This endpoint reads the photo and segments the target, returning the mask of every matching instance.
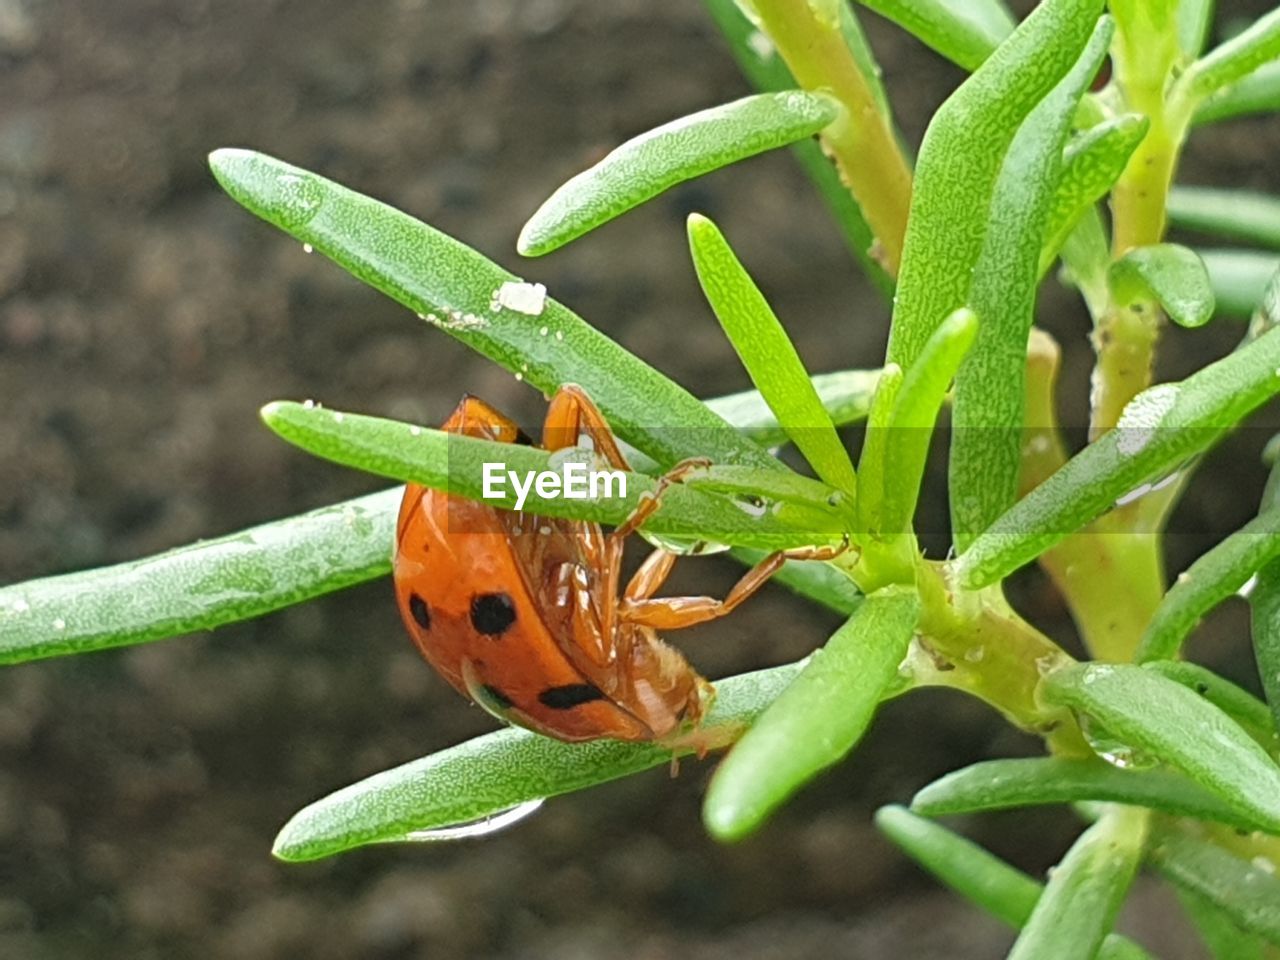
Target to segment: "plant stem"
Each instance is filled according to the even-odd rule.
[[[907,660],[916,685],[947,686],[970,693],[1001,711],[1013,724],[1043,737],[1053,753],[1072,756],[1093,756],[1069,711],[1041,704],[1036,691],[1044,673],[1070,661],[1069,655],[1010,608],[998,586],[975,592],[958,591],[946,579],[946,564],[921,560],[917,566],[917,582],[922,604],[918,635]]]
[[[1061,356],[1060,347],[1051,335],[1033,327],[1028,344],[1024,426],[1017,495],[1024,496],[1055,472],[1066,460],[1066,452],[1059,430],[1056,409],[1056,385]]]
[[[1095,659],[1116,662],[1129,662],[1163,594],[1164,574],[1160,535],[1133,531],[1131,513],[1122,509],[1101,517],[1087,529],[1071,535],[1041,557],[1041,564],[1066,600],[1086,648]]]
[[[1167,198],[1181,146],[1188,128],[1191,111],[1180,108],[1171,110],[1166,98],[1173,70],[1180,57],[1176,20],[1165,6],[1141,2],[1115,3],[1117,30],[1113,50],[1116,79],[1127,109],[1143,113],[1149,120],[1148,132],[1128,162],[1112,193],[1113,227],[1112,254],[1115,259],[1136,247],[1159,243],[1165,232]],[[1097,321],[1093,339],[1098,358],[1095,370],[1090,436],[1092,440],[1114,427],[1125,404],[1150,384],[1155,349],[1163,319],[1158,303],[1150,301],[1127,308],[1111,302]]]
[[[838,16],[826,16],[811,0],[755,0],[754,6],[764,28],[798,82],[805,90],[827,90],[843,104],[846,114],[820,135],[824,147],[836,162],[842,178],[859,203],[879,245],[873,255],[895,277],[899,267],[911,194],[911,172],[885,113],[880,109],[872,88],[858,66],[841,32]]]

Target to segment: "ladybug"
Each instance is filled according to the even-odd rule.
[[[606,738],[706,748],[696,731],[714,696],[713,687],[690,666],[682,654],[659,639],[657,631],[681,628],[724,616],[762,586],[787,558],[830,559],[840,548],[818,547],[772,554],[742,577],[722,601],[709,597],[654,597],[673,567],[677,555],[660,548],[650,555],[619,594],[624,541],[659,507],[662,489],[709,463],[689,459],[668,472],[622,524],[606,535],[597,523],[545,517],[499,508],[408,483],[398,516],[393,575],[397,602],[405,625],[421,654],[451,685],[502,720],[568,743]],[[603,416],[581,387],[565,384],[552,399],[543,426],[542,447],[551,451],[577,447],[584,434],[613,469],[630,469]],[[443,425],[443,431],[497,442],[533,444],[515,423],[478,398],[466,396]]]

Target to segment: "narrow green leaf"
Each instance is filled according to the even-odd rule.
[[[1175,226],[1250,242],[1280,251],[1280,197],[1256,192],[1195,187],[1176,187],[1170,193],[1168,200],[1168,212],[1170,220]]]
[[[1264,960],[1263,943],[1260,939],[1244,932],[1224,911],[1203,895],[1180,886],[1175,886],[1174,891],[1188,916],[1215,960]]]
[[[1008,146],[1028,113],[1076,63],[1096,24],[1102,0],[1045,0],[938,110],[925,134],[920,153],[887,356],[887,360],[909,370],[941,320],[967,301],[974,268],[985,237],[974,225],[985,223],[994,187]]]
[[[1233,84],[1227,86],[1200,103],[1193,116],[1193,124],[1200,125],[1252,114],[1268,113],[1280,110],[1280,63],[1274,62],[1263,66]]]
[[[752,380],[791,439],[822,480],[851,494],[857,489],[854,468],[793,344],[762,294],[713,222],[695,213],[688,219],[688,236],[695,269],[703,292]]]
[[[1266,695],[1275,729],[1280,730],[1280,561],[1273,561],[1265,566],[1258,574],[1258,580],[1249,597],[1251,608],[1252,640],[1260,679]]]
[[[1144,813],[1124,808],[1112,808],[1080,837],[1057,866],[1009,955],[1009,960],[1092,960],[1098,953],[1113,924],[1138,868],[1146,832],[1146,819]]]
[[[1245,77],[1257,69],[1280,56],[1280,8],[1261,17],[1239,34],[1215,48],[1189,67],[1180,80],[1180,85],[1190,97],[1199,100]]]
[[[1067,804],[1086,801],[1119,803],[1161,810],[1174,815],[1216,821],[1249,831],[1259,828],[1255,819],[1244,817],[1216,797],[1179,774],[1161,769],[1134,770],[1122,769],[1100,760],[1049,757],[985,761],[957,770],[922,788],[912,800],[911,809],[925,816],[936,816],[1052,804]]]
[[[676,185],[746,158],[811,137],[839,117],[839,104],[828,95],[791,90],[782,92],[756,94],[683,117],[628,140],[595,165],[567,181],[546,200],[524,225],[516,245],[519,252],[527,257],[545,255]]]
[[[1256,517],[1241,528],[1223,539],[1198,559],[1179,576],[1156,610],[1136,654],[1137,662],[1170,659],[1176,656],[1183,642],[1204,615],[1224,600],[1236,594],[1254,574],[1270,561],[1280,555],[1280,508],[1275,508]]]
[[[396,488],[127,563],[0,588],[0,665],[146,642],[251,618],[384,574],[389,570],[396,512],[402,491]]]
[[[1144,664],[1145,668],[1189,688],[1225,713],[1245,730],[1269,752],[1275,754],[1280,746],[1276,727],[1266,705],[1242,688],[1200,665],[1185,661],[1161,660]]]
[[[309,172],[264,155],[244,150],[219,150],[210,155],[210,166],[225,191],[251,211],[332,259],[357,277],[418,313],[422,318],[508,369],[549,396],[564,383],[578,383],[596,401],[619,436],[648,453],[666,468],[689,456],[707,456],[714,460],[778,468],[778,460],[731,429],[692,395],[585,323],[580,317],[549,297],[538,307],[536,290],[458,241],[401,212]],[[515,290],[525,302],[517,308],[503,306],[504,293]]]
[[[1247,319],[1262,301],[1268,282],[1280,267],[1280,255],[1250,250],[1220,249],[1199,249],[1198,252],[1208,270],[1219,312]]]
[[[970,840],[901,807],[888,805],[876,811],[875,824],[886,836],[946,885],[1011,927],[1021,928],[1030,916],[1043,890],[1043,885],[990,853]]]
[[[1198,57],[1203,50],[1207,42],[1213,19],[1214,0],[1180,0],[1177,7],[1179,46],[1187,57]]]
[[[368,844],[412,840],[413,834],[480,820],[527,802],[573,792],[671,762],[673,751],[660,745],[601,740],[575,744],[563,743],[522,729],[508,728],[474,739],[364,779],[303,808],[279,831],[272,852],[286,862],[315,860]],[[763,711],[805,666],[799,662],[717,681],[717,698],[702,727],[707,731],[722,731],[728,740]]]
[[[1054,197],[1041,249],[1039,273],[1042,277],[1048,270],[1072,231],[1087,211],[1111,190],[1149,128],[1149,120],[1140,114],[1126,113],[1092,127],[1069,145],[1065,151],[1060,179]]]
[[[1259,570],[1253,588],[1248,594],[1251,611],[1251,635],[1258,672],[1269,707],[1271,736],[1280,736],[1280,560],[1272,560]],[[1271,471],[1261,499],[1260,512],[1267,513],[1280,509],[1280,457],[1271,461]],[[1280,272],[1276,273],[1268,288],[1267,295],[1268,303],[1254,320],[1274,323],[1277,319],[1273,314],[1280,312]],[[1264,460],[1276,442],[1273,438],[1264,455]]]
[[[813,387],[834,425],[841,426],[859,422],[867,417],[880,374],[880,370],[850,370],[816,375],[812,379]],[[787,443],[787,434],[759,391],[751,390],[706,401],[709,407],[733,426],[760,444],[771,447]]]
[[[206,629],[249,618],[388,573],[400,487],[128,563],[0,587],[0,663],[15,663],[37,658],[130,645]],[[849,614],[859,594],[845,575],[826,564],[794,563],[775,576],[801,593]],[[877,373],[851,371],[815,377],[815,385],[838,423],[865,411]],[[713,410],[765,442],[780,443],[786,439],[759,393],[752,391],[706,401]]]
[[[1147,858],[1166,879],[1210,901],[1244,930],[1260,935],[1275,944],[1280,944],[1280,878],[1276,874],[1276,866],[1268,861],[1247,862],[1208,840],[1191,835],[1188,831],[1175,826],[1160,826],[1154,830]]]
[[[1078,104],[1106,54],[1114,29],[1110,18],[1103,17],[1076,64],[1028,115],[1009,146],[992,198],[983,247],[976,264],[967,304],[982,319],[975,344],[956,374],[949,467],[950,512],[956,547],[961,551],[1016,499],[1023,438],[1027,341],[1034,318],[1040,254],[1060,174],[1064,144]]]
[[[688,476],[683,482],[697,489],[765,499],[807,506],[820,511],[850,509],[851,500],[842,492],[826,484],[797,473],[726,465],[713,465]]]
[[[1167,476],[1186,460],[1208,448],[1231,427],[1280,390],[1280,331],[1275,329],[1179,383],[1158,385],[1139,394],[1123,411],[1118,426],[1079,453],[992,524],[956,562],[958,582],[972,590],[994,582],[1043,553],[1063,537],[1105,512],[1117,501],[1141,495],[1144,486]]]
[[[714,775],[704,805],[704,821],[709,831],[721,840],[736,840],[752,832],[789,796],[824,769],[841,760],[861,739],[905,656],[920,607],[914,589],[890,587],[864,598],[851,618],[810,659],[805,668],[733,748]]]
[[[830,209],[850,251],[863,270],[881,292],[888,295],[894,290],[894,280],[872,254],[875,238],[855,198],[842,182],[836,169],[814,140],[802,140],[791,147],[796,158]],[[779,91],[795,89],[798,84],[770,41],[743,13],[736,0],[703,0],[703,5],[724,35],[739,66],[752,84],[761,91]],[[875,70],[868,74],[882,99],[883,93]]]
[[[881,530],[882,509],[887,485],[886,472],[886,460],[889,443],[891,422],[904,376],[901,368],[894,364],[888,364],[882,371],[870,408],[863,447],[859,462],[861,480],[856,503],[859,522],[857,530],[861,533]]]
[[[1129,308],[1153,298],[1158,301],[1172,320],[1185,327],[1200,327],[1213,317],[1215,303],[1211,284],[1205,264],[1194,251],[1176,244],[1157,244],[1131,249],[1111,265],[1108,278],[1114,301],[1119,306]]]
[[[1115,753],[1131,749],[1176,768],[1241,814],[1271,832],[1280,832],[1280,769],[1264,750],[1224,712],[1189,689],[1140,666],[1118,664],[1077,664],[1054,671],[1043,679],[1040,690],[1047,702],[1072,708],[1080,714],[1083,728],[1104,751]]]
[[[886,462],[881,525],[880,530],[891,535],[907,532],[911,529],[933,430],[949,387],[979,333],[979,320],[970,309],[962,308],[948,317],[937,327],[914,364],[906,373],[896,401],[887,434]]]
[[[877,811],[875,821],[880,830],[922,866],[952,889],[1011,927],[1021,928],[1031,916],[1044,889],[1043,885],[967,839],[900,807],[890,806]],[[1149,954],[1127,938],[1113,934],[1107,937],[1097,955],[1100,960],[1150,960]]]
[[[499,497],[485,497],[485,464],[499,463],[501,470],[521,475],[558,469],[563,455],[528,446],[495,443],[378,418],[333,411],[297,403],[275,402],[262,409],[263,419],[276,434],[313,454],[378,475],[416,483],[508,509],[520,509],[513,482],[504,482]],[[662,507],[644,527],[658,535],[772,549],[840,539],[839,523],[816,511],[784,502],[767,511],[743,506],[730,499],[698,491],[689,485],[675,484],[664,493]],[[623,473],[626,492],[616,489],[597,498],[578,499],[559,495],[543,496],[529,488],[522,508],[534,514],[618,524],[633,512],[642,497],[656,489],[656,479],[640,473]],[[832,528],[826,537],[820,532],[824,526]]]
[[[943,0],[859,0],[863,5],[897,24],[933,50],[970,72],[979,67],[995,49],[1014,29],[1014,21],[1005,6],[997,0],[968,0],[960,4]]]

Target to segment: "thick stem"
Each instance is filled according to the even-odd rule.
[[[1129,511],[1120,510],[1104,516],[1084,530],[1067,537],[1039,560],[1066,600],[1086,648],[1095,659],[1117,662],[1130,661],[1163,593],[1164,573],[1160,535],[1133,531]]]
[[[974,695],[1002,712],[1013,724],[1043,737],[1052,752],[1063,755],[1089,756],[1093,755],[1069,711],[1041,703],[1036,693],[1043,674],[1071,660],[1063,650],[1019,616],[1006,602],[998,586],[978,592],[957,592],[948,579],[946,564],[922,561],[917,566],[917,582],[922,604],[918,635],[908,659],[915,684],[953,687]]]
[[[1149,300],[1126,307],[1110,304],[1096,325],[1092,337],[1097,357],[1093,375],[1093,388],[1091,403],[1090,439],[1095,440],[1115,426],[1124,408],[1136,394],[1150,386],[1156,347],[1163,318],[1159,306]]]
[[[806,90],[825,90],[835,96],[844,107],[844,116],[821,134],[823,146],[834,159],[843,179],[858,202],[878,242],[877,258],[892,276],[898,273],[911,195],[911,171],[874,93],[845,42],[838,20],[826,17],[808,0],[755,0],[754,6],[765,29],[799,84]]]

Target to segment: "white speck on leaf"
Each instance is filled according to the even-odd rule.
[[[1173,384],[1160,384],[1137,395],[1122,411],[1115,428],[1118,452],[1125,456],[1135,456],[1147,447],[1161,423],[1173,407],[1178,397],[1178,387]]]
[[[508,281],[503,283],[497,293],[497,302],[502,306],[530,316],[538,316],[544,311],[546,296],[546,288],[544,284]]]

